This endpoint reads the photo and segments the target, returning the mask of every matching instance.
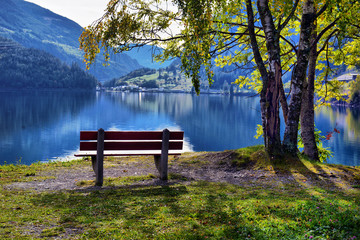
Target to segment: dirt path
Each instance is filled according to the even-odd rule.
[[[184,183],[201,180],[215,182],[225,182],[243,186],[256,184],[261,186],[268,187],[283,186],[289,183],[295,183],[301,185],[312,185],[327,186],[331,188],[339,188],[350,189],[359,182],[354,180],[352,174],[343,169],[336,170],[329,172],[317,170],[317,172],[307,171],[277,171],[273,169],[255,168],[248,166],[240,168],[234,167],[231,160],[234,156],[234,152],[228,150],[227,152],[203,153],[188,153],[181,156],[170,158],[169,167],[169,175],[178,176],[166,181],[161,181],[156,178],[144,181],[136,182],[137,185],[166,185],[176,183],[180,181]],[[8,189],[31,189],[39,191],[79,190],[85,188],[78,183],[81,181],[95,180],[95,176],[90,163],[84,167],[61,168],[53,171],[36,173],[39,175],[49,177],[45,180],[37,181],[19,182],[13,183],[4,187]],[[104,178],[116,178],[130,176],[141,176],[150,174],[159,175],[153,162],[153,157],[135,157],[118,158],[110,161],[105,160],[104,173]],[[100,187],[89,187],[94,189],[100,189]],[[107,188],[106,184],[103,188]]]

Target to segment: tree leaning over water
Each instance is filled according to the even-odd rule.
[[[308,104],[314,97],[313,79],[316,75],[311,75],[315,67],[323,71],[326,80],[331,66],[341,64],[350,59],[354,64],[358,59],[349,58],[349,53],[359,50],[348,46],[359,44],[357,37],[360,24],[360,6],[358,1],[347,1],[343,0],[331,1],[298,0],[294,1],[262,0],[255,1],[247,0],[240,1],[180,0],[169,1],[151,0],[113,0],[109,2],[104,16],[85,29],[80,38],[80,46],[85,52],[84,57],[88,64],[93,63],[101,48],[105,48],[106,52],[112,51],[117,52],[125,51],[148,44],[158,45],[164,48],[163,52],[157,54],[156,58],[160,60],[180,56],[182,63],[182,69],[187,77],[190,77],[197,93],[200,88],[200,73],[204,70],[211,85],[213,73],[211,69],[214,64],[221,66],[232,65],[252,71],[251,75],[240,76],[236,81],[241,87],[247,86],[259,91],[264,142],[267,151],[272,155],[280,155],[284,153],[297,154],[298,129],[301,110],[304,121],[300,122],[304,125],[304,146],[314,148],[316,153],[307,155],[317,160],[316,146],[313,142],[314,124],[311,114],[313,114],[313,104]],[[291,87],[289,104],[285,93],[282,78],[287,72],[291,73]],[[286,126],[282,142],[280,134],[280,105],[283,111]],[[322,84],[318,84],[319,93],[330,97],[329,91],[322,91]],[[302,111],[302,100],[306,95],[307,102]],[[306,74],[310,74],[307,81]]]
[[[342,3],[341,8],[328,1],[322,9],[327,8],[333,8],[339,11],[335,14],[324,17],[319,17],[313,22],[314,28],[311,38],[311,45],[307,78],[304,82],[303,89],[301,112],[301,135],[304,145],[304,152],[310,159],[319,160],[319,152],[316,146],[316,141],[314,133],[314,90],[317,93],[318,101],[323,103],[332,99],[342,100],[341,92],[344,93],[341,82],[335,81],[328,82],[328,78],[334,71],[335,66],[342,67],[344,64],[351,67],[355,66],[359,66],[360,60],[359,22],[360,16],[359,5],[359,1],[351,2],[346,2]],[[316,77],[316,72],[320,73]]]

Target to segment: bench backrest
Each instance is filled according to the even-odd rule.
[[[163,131],[104,131],[104,150],[113,151],[138,150],[161,150],[162,148]],[[98,131],[80,131],[80,151],[96,151],[97,147]],[[170,131],[169,140],[169,150],[182,150],[183,146],[184,131]]]

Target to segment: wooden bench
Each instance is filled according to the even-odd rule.
[[[161,180],[167,180],[168,176],[168,155],[180,155],[183,148],[183,143],[184,131],[169,131],[167,128],[162,131],[105,131],[101,128],[97,131],[80,131],[80,153],[74,155],[77,157],[91,156],[93,169],[96,175],[96,186],[102,186],[103,182],[103,164],[104,156],[118,156],[141,155],[153,155],[156,167],[159,171]]]

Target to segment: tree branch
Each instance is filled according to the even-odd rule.
[[[335,29],[328,37],[325,41],[325,42],[322,48],[318,51],[317,50],[317,54],[320,54],[325,48],[328,44],[328,43],[335,33],[338,32],[338,29]]]
[[[319,10],[320,11],[316,13],[315,18],[316,19],[321,15],[324,13],[328,6],[328,3],[324,3],[326,4]]]
[[[282,28],[283,30],[294,15],[295,12],[299,2],[299,0],[296,0],[290,14],[289,15],[282,24],[281,24],[279,29],[278,30],[280,33],[282,30]]]
[[[252,1],[250,0],[246,0],[246,7],[247,11],[248,23],[249,34],[253,51],[255,60],[256,62],[262,77],[263,82],[265,86],[268,81],[268,76],[266,68],[262,58],[261,55],[258,45],[255,32],[254,15],[252,7]]]
[[[314,42],[314,43],[318,43],[322,36],[330,29],[335,26],[337,22],[339,19],[340,18],[336,18],[336,19],[321,31]]]

